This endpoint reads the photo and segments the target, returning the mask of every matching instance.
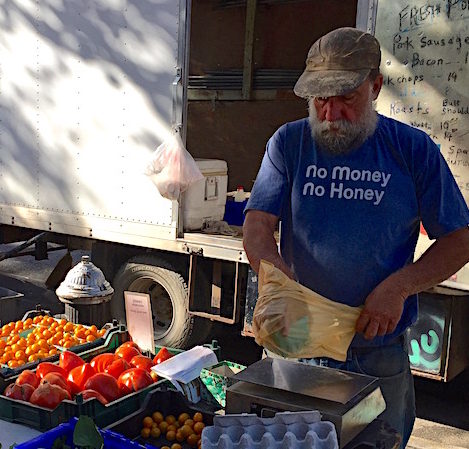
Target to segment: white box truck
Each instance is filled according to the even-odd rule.
[[[250,191],[268,138],[282,123],[305,116],[308,106],[291,92],[313,40],[339,26],[356,26],[376,33],[383,44],[383,71],[388,80],[377,108],[386,114],[404,109],[403,91],[409,92],[407,99],[433,109],[435,113],[418,116],[396,112],[395,117],[423,128],[435,136],[452,135],[441,140],[442,150],[448,156],[466,198],[469,186],[467,132],[467,81],[468,21],[467,2],[454,0],[424,1],[331,0],[324,2],[308,0],[42,0],[11,0],[0,7],[0,243],[34,240],[38,256],[46,257],[47,242],[63,244],[70,249],[91,248],[93,260],[116,290],[110,306],[113,317],[125,321],[123,291],[150,293],[155,320],[155,338],[159,344],[186,346],[209,335],[211,321],[219,321],[248,335],[256,296],[256,277],[249,267],[240,236],[216,235],[198,229],[207,219],[221,219],[227,192],[241,185]],[[162,197],[144,171],[150,155],[175,128],[181,134],[188,150],[205,171],[205,182],[173,202]],[[434,335],[424,325],[412,346],[425,375],[448,380],[446,356],[451,352],[447,330],[455,318],[450,312],[444,320],[437,351],[433,351]],[[469,275],[466,267],[450,283],[449,298],[457,302],[457,294],[469,290]],[[457,57],[442,75],[448,79],[445,83],[427,79],[426,72],[435,70],[448,54]],[[417,51],[414,47],[422,38],[419,33],[424,31],[429,43]],[[431,98],[441,95],[446,99],[446,113]],[[458,43],[444,49],[440,42],[452,36]],[[438,360],[436,365],[422,365],[426,355]],[[458,354],[458,370],[468,362]],[[432,89],[418,80],[423,76]]]

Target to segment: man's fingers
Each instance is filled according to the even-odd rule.
[[[397,320],[390,320],[387,327],[387,332],[385,332],[389,334],[392,333],[396,329],[398,322]]]
[[[365,329],[367,326],[370,320],[370,317],[368,313],[364,312],[362,312],[357,320],[356,325],[356,331],[359,333],[364,333]]]
[[[366,330],[364,334],[365,339],[371,340],[372,339],[377,335],[379,330],[380,326],[379,322],[374,320],[370,320],[366,328]]]
[[[388,332],[388,325],[389,321],[388,320],[382,321],[379,322],[378,331],[376,334],[377,336],[378,334],[381,338],[384,334],[385,336]]]

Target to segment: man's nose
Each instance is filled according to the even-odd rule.
[[[324,117],[326,121],[332,122],[338,120],[342,118],[342,106],[339,101],[335,98],[333,97],[329,97],[328,100],[324,106],[325,115]]]

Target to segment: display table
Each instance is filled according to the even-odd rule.
[[[41,432],[37,430],[22,425],[11,423],[0,419],[0,442],[2,445],[2,449],[9,449],[10,446],[15,443],[17,444],[25,442],[41,434]]]

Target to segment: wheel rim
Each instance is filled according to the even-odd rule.
[[[133,281],[129,287],[130,291],[149,294],[152,308],[153,320],[154,338],[158,340],[164,338],[169,332],[172,326],[174,319],[174,304],[168,291],[163,285],[154,279],[149,277],[143,277]]]

